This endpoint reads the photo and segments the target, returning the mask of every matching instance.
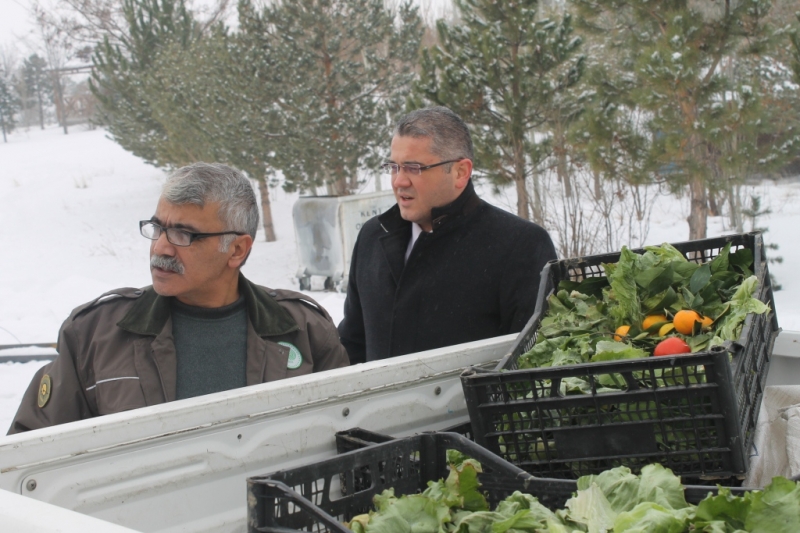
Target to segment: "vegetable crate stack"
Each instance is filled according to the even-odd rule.
[[[779,331],[762,237],[756,232],[621,252],[552,262],[544,268],[536,310],[511,351],[493,371],[470,369],[461,376],[475,441],[531,474],[555,478],[576,478],[624,465],[637,472],[647,464],[660,463],[684,478],[726,479],[745,477],[774,339]]]

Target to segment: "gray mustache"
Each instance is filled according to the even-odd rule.
[[[178,258],[158,255],[153,255],[150,260],[150,264],[151,268],[159,268],[165,270],[172,271],[180,274],[184,274],[184,265],[177,259]]]

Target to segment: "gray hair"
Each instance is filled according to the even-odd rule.
[[[239,171],[225,164],[197,162],[177,169],[170,174],[162,190],[162,197],[174,205],[192,204],[202,208],[206,202],[216,202],[220,203],[219,216],[227,231],[234,231],[248,234],[255,239],[259,221],[259,209],[251,182]],[[236,237],[235,235],[223,235],[220,240],[220,251],[225,252]]]
[[[406,136],[415,138],[426,137],[432,139],[431,148],[432,153],[445,160],[459,159],[464,158],[474,160],[473,145],[469,129],[461,118],[447,107],[438,106],[415,110],[400,118],[394,130],[394,136]],[[453,165],[447,165],[447,173]]]

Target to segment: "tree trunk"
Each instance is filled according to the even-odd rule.
[[[271,206],[268,187],[265,179],[258,179],[258,185],[261,198],[262,210],[262,220],[265,237],[267,242],[273,242],[277,240],[272,219]]]
[[[350,184],[348,179],[341,168],[338,168],[333,171],[332,180],[329,184],[329,190],[331,195],[338,196],[345,196],[349,194]]]
[[[738,233],[743,233],[743,222],[741,200],[741,185],[730,184],[727,188],[728,203],[730,212],[730,223],[733,230]]]
[[[529,211],[529,200],[525,180],[525,162],[524,145],[521,140],[514,141],[514,172],[513,179],[516,187],[517,197],[517,210],[518,216],[526,220],[530,220]]]
[[[707,237],[707,221],[708,211],[707,194],[705,181],[700,174],[693,176],[690,186],[691,200],[690,209],[690,213],[687,219],[689,226],[689,240],[703,239]]]
[[[708,205],[709,209],[708,212],[709,216],[719,216],[720,211],[719,206],[717,199],[717,194],[711,191],[708,196]]]
[[[592,172],[593,173],[594,195],[595,200],[598,202],[604,198],[604,192],[601,179],[600,172],[594,169]]]
[[[57,115],[60,124],[63,128],[65,134],[68,134],[66,111],[63,99],[63,89],[61,85],[60,77],[54,74],[54,82],[55,100]]]
[[[566,148],[566,141],[562,135],[559,127],[557,134],[558,143],[554,150],[556,155],[557,175],[562,182],[564,187],[564,193],[567,198],[573,198],[573,193],[571,179],[569,175],[568,168]]]
[[[566,198],[573,198],[573,191],[571,181],[567,167],[567,159],[566,154],[563,150],[559,150],[557,157],[557,171],[559,178],[562,182],[564,187],[564,193]]]
[[[4,143],[7,143],[7,139],[6,132],[4,114],[3,116],[2,111],[0,111],[0,127],[2,127],[2,130]]]
[[[517,204],[518,216],[526,220],[529,220],[529,200],[524,175],[521,178],[515,175],[515,183],[517,195]]]
[[[332,196],[345,196],[349,194],[349,187],[347,178],[342,177],[328,183],[328,194]]]
[[[544,218],[542,204],[542,196],[540,188],[539,177],[535,169],[534,169],[532,173],[533,193],[534,195],[532,203],[533,221],[544,228]]]
[[[355,171],[348,181],[348,187],[347,194],[352,194],[359,189],[358,177],[358,173]]]
[[[43,100],[42,96],[41,91],[37,91],[38,102],[39,106],[39,111],[40,125],[42,130],[46,129],[45,128],[44,121],[43,104]]]

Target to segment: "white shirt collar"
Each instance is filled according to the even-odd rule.
[[[413,222],[411,227],[412,231],[411,236],[405,255],[405,260],[407,261],[409,257],[414,245],[420,234],[424,231],[419,224]]]

